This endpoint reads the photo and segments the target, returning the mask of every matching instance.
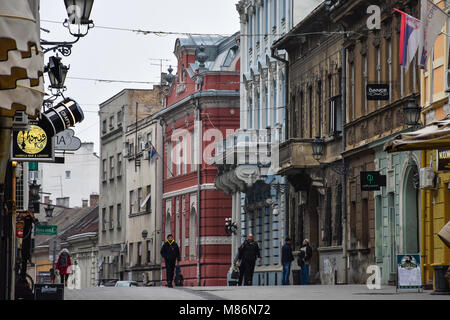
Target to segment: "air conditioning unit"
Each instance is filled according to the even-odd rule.
[[[420,169],[420,189],[423,189],[427,190],[431,189],[435,189],[436,185],[436,175],[432,167],[426,167]]]
[[[147,142],[143,141],[141,141],[141,150],[143,150],[147,149]]]
[[[145,160],[149,160],[150,158],[150,152],[148,150],[144,150],[143,153],[143,159]]]
[[[16,112],[13,119],[13,128],[15,129],[19,129],[28,130],[29,128],[28,115],[23,111],[16,111]]]
[[[450,70],[446,70],[445,73],[445,80],[444,78],[445,86],[445,92],[450,92]]]

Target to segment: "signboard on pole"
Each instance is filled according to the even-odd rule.
[[[61,132],[56,135],[55,148],[57,150],[71,151],[75,151],[79,149],[81,146],[81,140],[77,137],[75,137],[75,133],[74,130],[69,128]]]
[[[57,233],[57,226],[55,225],[36,225],[35,228],[35,235],[56,235]]]
[[[368,101],[384,101],[389,100],[390,96],[389,88],[389,84],[367,84],[366,91],[366,97]]]
[[[379,191],[382,186],[386,186],[386,177],[385,175],[381,175],[379,171],[361,171],[360,173],[361,191]]]
[[[438,171],[450,171],[450,150],[438,150]]]
[[[27,131],[23,130],[13,131],[11,149],[11,160],[25,162],[29,161],[38,162],[54,162],[54,142],[53,138],[49,138],[44,129],[39,126],[37,121],[29,121],[30,125]]]
[[[423,289],[421,275],[421,265],[420,254],[401,254],[397,256],[397,289],[418,289],[419,291]]]

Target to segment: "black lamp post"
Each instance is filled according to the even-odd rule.
[[[325,142],[323,138],[318,136],[316,136],[316,138],[312,140],[311,144],[313,152],[312,154],[315,160],[319,161],[323,155],[324,151]]]
[[[146,239],[148,235],[148,231],[147,230],[143,230],[142,233],[142,238],[145,240]]]
[[[406,125],[411,126],[416,126],[420,124],[420,121],[419,123],[422,108],[416,104],[415,98],[414,97],[410,97],[410,98],[407,105],[403,107],[404,116],[405,122]]]

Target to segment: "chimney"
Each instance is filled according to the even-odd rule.
[[[68,208],[69,208],[70,198],[71,197],[62,197],[60,198],[56,198],[56,205],[58,206],[62,206]]]
[[[88,206],[88,204],[89,200],[85,199],[82,199],[82,208],[87,208]]]
[[[93,207],[98,206],[99,202],[99,195],[97,194],[91,194],[90,197],[90,207]]]

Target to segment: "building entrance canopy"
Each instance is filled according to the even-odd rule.
[[[390,153],[402,151],[421,150],[429,150],[450,148],[450,117],[442,120],[433,122],[427,126],[416,131],[399,135],[397,137],[385,144],[384,150]]]

